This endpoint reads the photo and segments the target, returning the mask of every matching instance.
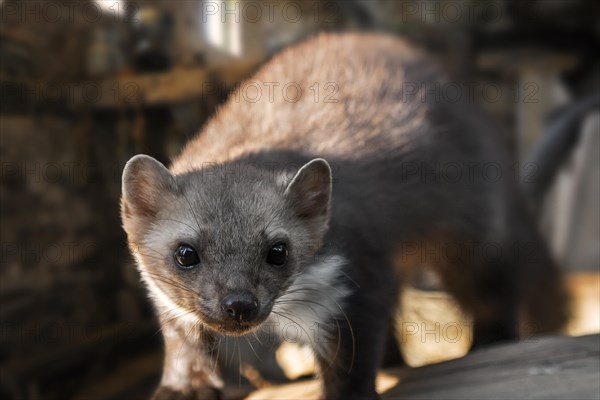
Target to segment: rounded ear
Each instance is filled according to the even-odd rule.
[[[122,212],[124,218],[133,216],[144,217],[151,217],[156,215],[166,197],[170,194],[176,192],[177,186],[174,177],[163,164],[151,157],[146,155],[136,155],[127,162],[124,168],[122,178]]]
[[[298,216],[302,218],[328,217],[329,212],[332,187],[332,176],[330,167],[326,160],[320,158],[316,158],[304,165],[296,174],[287,187],[284,194],[290,201],[291,205]]]

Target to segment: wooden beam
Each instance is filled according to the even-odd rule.
[[[552,337],[531,339],[526,342],[504,344],[477,351],[463,358],[412,369],[408,368],[387,371],[379,376],[378,387],[383,399],[444,399],[543,399],[600,399],[600,334],[578,337]],[[252,400],[278,398],[289,398],[310,400],[319,398],[318,381],[303,382],[263,389],[252,393],[247,399]]]

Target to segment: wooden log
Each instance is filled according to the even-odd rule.
[[[387,371],[378,377],[378,390],[384,399],[525,399],[600,399],[600,334],[579,337],[551,337],[530,339],[526,342],[503,344],[478,351],[468,355],[463,358],[412,369],[408,368]],[[268,388],[256,391],[249,396],[248,400],[271,399],[319,399],[318,381],[313,380]]]

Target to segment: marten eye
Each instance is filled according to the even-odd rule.
[[[180,268],[186,269],[190,269],[197,265],[200,261],[196,250],[192,247],[185,244],[181,244],[176,250],[174,254],[175,261]]]
[[[267,263],[273,265],[277,266],[281,266],[285,264],[287,260],[288,254],[287,248],[284,243],[278,243],[272,246],[267,255]]]

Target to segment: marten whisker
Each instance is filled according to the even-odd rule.
[[[313,288],[305,287],[300,288],[296,288],[295,291],[305,291],[318,292],[321,294],[325,294],[330,300],[334,302],[343,316],[346,322],[349,329],[351,335],[352,345],[352,354],[348,372],[352,370],[354,364],[355,350],[355,337],[353,328],[351,323],[347,315],[337,300],[336,300],[326,292],[322,291]],[[333,286],[325,282],[321,282],[323,283],[333,288]]]
[[[260,360],[258,361],[262,361],[262,359],[255,350],[250,340],[247,336],[244,336],[245,339],[248,344],[257,358]]]

